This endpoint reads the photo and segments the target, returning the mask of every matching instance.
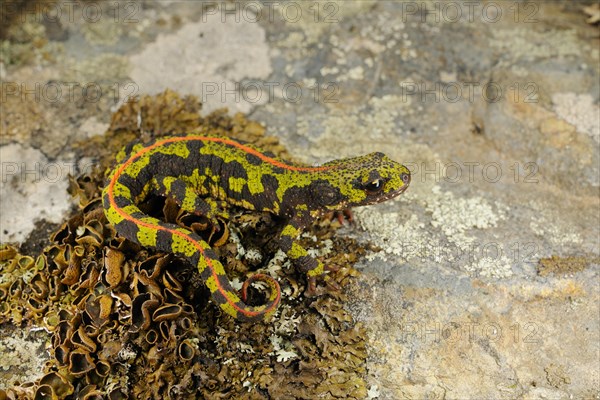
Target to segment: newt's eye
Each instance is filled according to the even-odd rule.
[[[364,187],[368,194],[376,194],[380,192],[383,188],[384,186],[384,181],[381,179],[377,179],[365,185]]]

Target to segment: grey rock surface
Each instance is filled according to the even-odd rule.
[[[169,88],[206,99],[207,111],[226,106],[262,122],[299,158],[311,163],[379,150],[412,168],[411,188],[398,200],[355,211],[358,226],[339,231],[380,247],[359,264],[364,275],[351,305],[355,317],[369,326],[368,398],[518,398],[537,399],[598,398],[600,335],[599,275],[600,237],[600,145],[598,25],[586,23],[585,2],[333,2],[241,3],[229,14],[218,3],[210,9],[197,2],[151,2],[136,6],[129,22],[101,19],[93,24],[80,17],[53,28],[35,21],[22,24],[23,42],[3,44],[0,68],[3,81],[1,153],[3,166],[0,229],[2,242],[24,240],[37,217],[59,221],[70,206],[65,191],[67,173],[50,185],[10,178],[9,163],[71,163],[71,143],[104,131],[113,111],[131,95],[156,92]]]

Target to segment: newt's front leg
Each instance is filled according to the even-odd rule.
[[[306,249],[299,244],[298,239],[303,229],[306,225],[306,216],[299,212],[294,218],[290,219],[288,223],[282,230],[279,239],[280,248],[286,253],[296,268],[307,274],[308,284],[308,291],[313,295],[316,291],[316,282],[317,278],[322,278],[330,288],[336,290],[340,289],[339,285],[325,272],[330,271],[335,271],[338,267],[331,266],[327,266],[322,262],[309,255]]]

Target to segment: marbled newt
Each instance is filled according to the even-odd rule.
[[[205,216],[214,223],[217,216],[227,217],[226,205],[230,204],[250,210],[265,211],[281,216],[286,222],[279,236],[279,246],[299,269],[307,273],[310,285],[314,288],[315,279],[328,269],[322,262],[308,255],[307,251],[296,241],[302,229],[321,213],[381,202],[401,194],[409,186],[410,174],[408,169],[379,152],[357,157],[332,161],[319,166],[307,166],[290,163],[243,142],[223,137],[185,135],[158,138],[148,144],[132,143],[119,152],[116,167],[111,171],[102,195],[105,215],[120,235],[143,246],[174,254],[187,260],[197,267],[216,304],[224,311],[241,321],[256,321],[269,318],[275,311],[280,300],[280,289],[276,280],[267,275],[257,274],[246,280],[240,292],[241,298],[231,284],[216,254],[202,238],[189,230],[146,215],[136,206],[150,194],[173,197],[183,210]],[[251,306],[244,302],[248,285],[257,279],[269,285],[270,293],[265,305]]]

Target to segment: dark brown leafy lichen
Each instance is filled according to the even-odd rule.
[[[130,398],[313,399],[364,398],[367,392],[364,381],[366,353],[364,328],[356,323],[344,308],[345,292],[327,292],[317,297],[305,297],[306,278],[290,267],[271,244],[279,223],[267,214],[231,209],[231,221],[219,221],[223,229],[215,236],[206,220],[183,212],[170,199],[152,198],[141,205],[145,212],[195,230],[213,245],[232,279],[242,281],[260,266],[278,275],[283,291],[282,305],[273,320],[266,323],[240,324],[211,304],[210,297],[194,267],[170,255],[143,248],[118,236],[105,219],[99,199],[105,173],[119,147],[132,140],[184,132],[222,134],[252,142],[282,157],[290,157],[276,139],[264,136],[264,128],[240,115],[230,117],[221,111],[205,117],[199,116],[200,105],[194,97],[182,98],[172,91],[154,97],[148,96],[126,104],[114,114],[109,132],[77,147],[82,155],[98,158],[98,168],[84,175],[71,179],[70,193],[79,198],[80,209],[51,236],[51,243],[38,258],[21,255],[13,246],[0,247],[0,322],[23,326],[41,326],[52,333],[51,358],[41,379],[0,391],[0,398],[58,398],[109,399]],[[308,247],[325,245],[331,249],[323,261],[344,267],[332,276],[342,286],[349,284],[356,273],[351,266],[363,250],[352,241],[333,236],[336,224],[323,219],[317,222],[303,239]],[[251,301],[261,302],[260,290],[251,292]]]

